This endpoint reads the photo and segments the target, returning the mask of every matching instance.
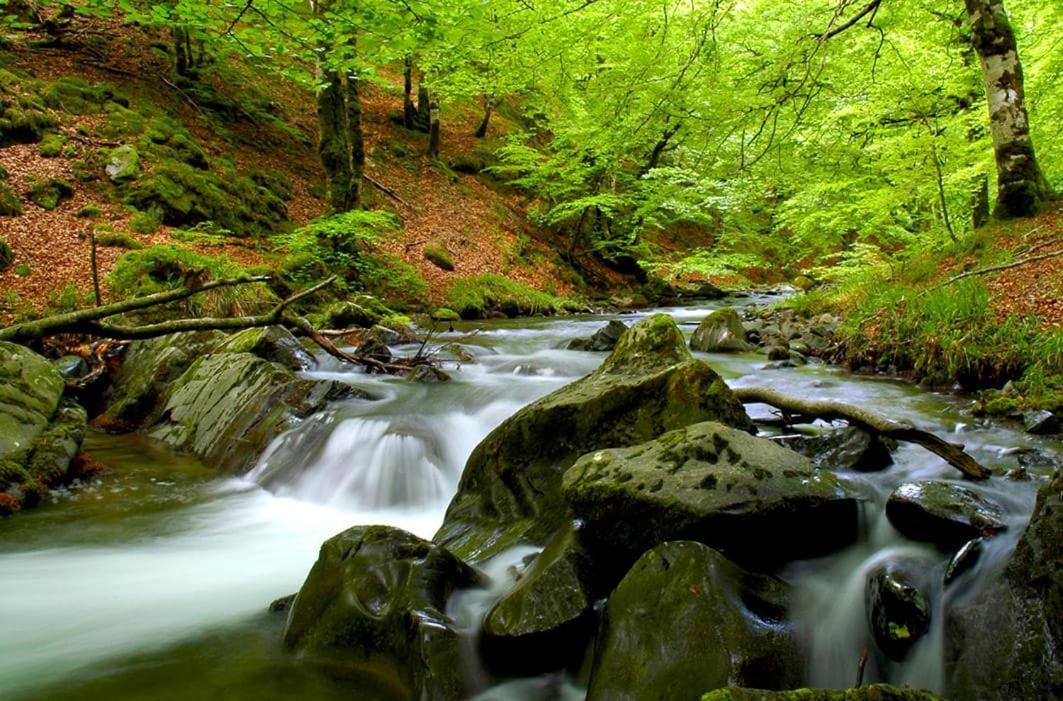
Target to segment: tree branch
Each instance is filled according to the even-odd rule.
[[[973,276],[986,274],[1005,270],[1017,267],[1030,263],[1063,255],[1063,249],[1039,255],[1023,257],[1011,263],[998,265],[967,271],[954,276],[936,286],[923,291],[920,296],[949,285],[962,279]]]
[[[824,33],[814,35],[816,39],[823,41],[828,40],[844,32],[854,26],[870,13],[872,16],[869,25],[874,19],[874,15],[878,10],[883,0],[872,0],[864,8],[848,21],[836,28]]]
[[[805,400],[787,396],[773,390],[757,388],[741,388],[732,390],[742,403],[761,403],[804,417],[831,421],[840,419],[858,427],[895,440],[918,444],[940,457],[972,480],[985,480],[991,475],[990,471],[979,463],[959,446],[952,444],[937,436],[905,422],[898,422],[870,411],[840,402],[827,400]]]

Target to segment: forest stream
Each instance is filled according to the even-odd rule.
[[[279,438],[245,479],[221,478],[200,463],[136,435],[89,434],[85,448],[107,468],[101,480],[55,493],[38,509],[0,523],[0,699],[333,699],[376,698],[376,691],[299,664],[280,647],[286,615],[268,612],[269,602],[299,590],[325,539],[356,524],[390,524],[430,539],[440,524],[470,452],[490,431],[519,408],[596,369],[606,354],[561,350],[570,339],[587,336],[609,319],[634,320],[627,315],[523,319],[460,324],[432,342],[459,341],[477,358],[452,372],[452,383],[418,384],[354,370],[328,358],[308,376],[351,383],[379,399],[344,399]],[[946,590],[940,583],[950,556],[932,547],[903,539],[883,516],[886,497],[899,485],[914,478],[956,480],[959,474],[918,446],[903,444],[894,452],[894,466],[878,472],[846,474],[867,496],[859,542],[827,557],[790,563],[775,573],[797,590],[794,616],[808,652],[807,684],[839,688],[853,686],[866,636],[865,577],[880,561],[899,555],[922,562],[937,585],[930,588],[931,628],[902,663],[869,660],[863,679],[944,692],[942,610],[977,591],[985,576],[1009,557],[1032,512],[1038,480],[964,483],[1004,507],[1007,530],[989,541],[978,563]],[[1018,426],[977,420],[964,412],[971,398],[928,391],[905,381],[849,372],[823,364],[767,369],[762,353],[698,354],[734,387],[764,386],[804,398],[840,399],[963,442],[974,457],[991,468],[1015,468],[1018,448],[1063,456],[1060,441],[1024,434]],[[467,674],[479,680],[480,699],[581,699],[584,693],[578,671],[527,679],[499,679],[480,667],[470,641]],[[452,597],[447,611],[472,641],[484,612],[506,588],[513,569],[532,549],[505,552],[479,568],[493,577],[491,587]],[[667,310],[687,336],[716,302]],[[753,417],[769,414],[767,406],[752,405]],[[748,297],[746,304],[765,304],[770,297]]]

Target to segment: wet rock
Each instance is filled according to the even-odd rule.
[[[1040,471],[1051,470],[1063,468],[1063,462],[1054,454],[1036,449],[1029,449],[1019,453],[1017,459],[1020,467]]]
[[[604,611],[587,693],[587,701],[624,701],[697,698],[702,692],[734,684],[779,689],[796,687],[801,683],[803,662],[794,634],[785,623],[790,601],[789,587],[777,579],[745,571],[710,548],[697,542],[667,542],[643,554],[609,597]]]
[[[1031,411],[1023,414],[1023,421],[1026,432],[1035,435],[1046,435],[1060,433],[1063,429],[1063,422],[1055,412],[1044,410],[1039,411]]]
[[[949,610],[945,632],[946,645],[945,668],[948,681],[946,692],[951,699],[973,698],[1006,701],[1017,699],[1063,699],[1063,573],[1063,480],[1063,474],[1057,472],[1054,478],[1040,489],[1031,520],[1004,571],[997,576],[987,575],[989,584]]]
[[[858,524],[858,498],[847,484],[830,472],[817,470],[808,459],[775,443],[710,421],[664,434],[660,439],[633,447],[594,451],[580,458],[564,476],[563,493],[576,515],[586,521],[586,536],[600,549],[622,562],[665,540],[680,538],[704,542],[741,561],[774,562],[826,554],[856,540]]]
[[[946,549],[955,549],[972,539],[983,535],[990,536],[1006,528],[1001,507],[966,487],[948,481],[924,481],[903,484],[889,496],[886,507],[886,515],[892,525],[905,536],[914,540],[932,542]]]
[[[392,360],[392,353],[386,344],[374,336],[370,336],[356,348],[355,355],[367,358],[383,364],[389,364]]]
[[[406,382],[433,383],[446,382],[451,380],[451,376],[441,369],[426,365],[418,365],[409,371],[405,377]]]
[[[467,698],[457,630],[445,612],[447,600],[455,590],[481,586],[481,576],[445,549],[399,529],[383,526],[364,526],[349,529],[325,542],[315,563],[291,607],[283,639],[286,647],[343,675],[349,674],[388,687],[392,692],[388,698],[446,701]]]
[[[89,370],[88,364],[82,356],[74,355],[66,355],[52,361],[62,377],[66,380],[75,380],[83,377],[88,374]]]
[[[804,689],[785,691],[770,691],[758,689],[744,689],[734,688],[722,689],[705,694],[701,697],[701,701],[945,701],[928,691],[877,684],[842,690],[812,689]]]
[[[250,353],[262,358],[279,364],[293,371],[312,369],[316,364],[313,358],[302,346],[292,333],[282,326],[269,326],[267,327],[246,329],[233,334],[217,346],[214,352]]]
[[[888,564],[871,572],[868,577],[865,589],[865,600],[869,627],[879,648],[886,656],[895,661],[903,660],[916,642],[928,632],[931,617],[930,602],[918,580],[923,578],[915,573],[917,567],[925,569],[926,564],[905,562]]]
[[[33,451],[28,462],[27,469],[34,479],[46,486],[55,486],[67,482],[68,472],[72,462],[79,450],[87,429],[87,411],[71,399],[63,398],[49,425],[34,443]]]
[[[1020,466],[1009,470],[1004,474],[1004,478],[1009,481],[1029,481],[1032,479],[1029,473],[1025,468]]]
[[[193,453],[210,465],[225,472],[240,473],[252,467],[274,437],[310,414],[323,408],[328,401],[358,395],[357,390],[336,382],[301,380],[286,368],[248,353],[216,353],[199,358],[175,381],[157,422],[148,433],[178,450]]]
[[[369,295],[358,295],[353,299],[336,302],[331,305],[321,314],[312,319],[318,328],[343,329],[358,327],[363,328],[371,328],[386,318],[392,312],[379,300]]]
[[[779,361],[788,360],[790,356],[789,352],[789,348],[783,345],[769,347],[767,354],[770,361]]]
[[[268,611],[271,613],[287,613],[291,608],[297,595],[298,594],[289,594],[289,595],[279,598],[271,602],[268,607]]]
[[[732,308],[724,308],[713,312],[702,321],[695,331],[690,341],[690,348],[696,351],[709,352],[745,352],[753,347],[746,341],[746,333],[736,310]]]
[[[501,424],[473,451],[436,540],[462,557],[477,560],[520,542],[542,543],[570,519],[561,493],[561,477],[580,455],[602,448],[637,445],[679,427],[711,419],[752,432],[752,423],[741,404],[723,381],[708,365],[691,356],[675,323],[667,315],[657,314],[640,321],[624,333],[613,352],[596,371],[525,407]]]
[[[128,144],[111,149],[109,156],[109,160],[104,170],[112,182],[118,183],[123,181],[135,179],[140,173],[140,157],[135,147]]]
[[[196,359],[207,353],[225,338],[219,331],[207,331],[175,334],[131,343],[110,387],[105,394],[106,410],[93,423],[106,430],[129,431],[152,425],[158,418],[174,381],[183,374]]]
[[[627,330],[627,326],[622,322],[617,320],[611,320],[607,325],[597,330],[594,334],[587,338],[572,339],[566,347],[570,350],[603,352],[613,350],[622,334]]]
[[[512,590],[501,598],[485,617],[483,625],[484,652],[494,668],[520,674],[533,674],[561,668],[577,661],[583,651],[587,637],[590,611],[595,595],[592,585],[594,567],[591,556],[584,547],[574,524],[567,524],[549,540],[541,553],[535,557]]]
[[[897,447],[895,442],[873,435],[856,427],[846,427],[812,435],[793,435],[773,438],[779,443],[809,458],[817,467],[845,471],[853,470],[865,472],[882,470],[893,464],[891,451]]]
[[[28,457],[36,439],[44,432],[58,408],[64,389],[64,379],[49,361],[24,346],[0,341],[0,459],[21,462]]]
[[[972,569],[978,562],[984,548],[984,539],[976,538],[969,541],[961,547],[949,561],[944,574],[944,584],[949,585],[964,573]]]
[[[399,345],[410,341],[413,335],[411,331],[405,334],[395,330],[378,324],[374,326],[370,329],[370,334],[377,340],[387,346]]]

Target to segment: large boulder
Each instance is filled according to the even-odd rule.
[[[165,405],[165,399],[172,385],[196,359],[207,353],[226,337],[216,330],[203,332],[181,333],[132,342],[104,398],[106,409],[93,423],[99,427],[115,431],[128,431],[152,425]]]
[[[48,426],[57,409],[64,390],[65,383],[56,368],[47,360],[24,346],[0,341],[0,459],[21,461],[28,457],[36,440]]]
[[[771,691],[759,689],[731,688],[717,690],[703,695],[700,701],[943,701],[938,697],[929,691],[877,684],[841,690],[823,689],[801,689],[782,691]]]
[[[659,313],[642,320],[625,332],[612,353],[596,371],[519,410],[488,435],[472,452],[436,540],[464,558],[478,561],[520,542],[543,544],[569,517],[561,491],[561,477],[580,455],[603,448],[637,445],[670,430],[711,419],[750,432],[753,425],[742,405],[723,381],[708,365],[693,358],[672,318]]]
[[[193,453],[210,465],[225,472],[240,473],[252,467],[274,437],[296,424],[301,419],[323,408],[331,400],[355,396],[353,388],[336,382],[299,379],[287,368],[249,353],[215,353],[199,358],[174,382],[158,421],[149,431],[150,436],[162,440],[178,450]]]
[[[388,690],[387,698],[432,701],[456,700],[467,697],[458,635],[453,621],[445,614],[447,600],[455,590],[482,585],[481,575],[443,548],[396,528],[384,526],[353,527],[323,543],[318,559],[291,606],[283,638],[285,647],[338,673],[357,677],[360,683],[375,682]]]
[[[967,487],[949,481],[929,480],[902,484],[889,496],[886,506],[886,516],[895,528],[910,539],[935,543],[946,549],[956,550],[971,539],[981,536],[990,536],[1006,528],[1003,511],[1000,506]]]
[[[561,668],[576,661],[584,650],[593,602],[600,592],[596,591],[592,583],[596,580],[592,556],[584,547],[575,524],[568,524],[554,535],[521,575],[515,587],[504,595],[489,611],[483,620],[484,652],[494,667],[522,673],[537,673]]]
[[[775,443],[712,421],[665,433],[661,438],[635,447],[601,450],[583,456],[564,474],[563,493],[575,514],[585,521],[588,539],[620,560],[633,557],[664,540],[681,538],[701,541],[743,561],[772,562],[827,554],[857,539],[859,498],[849,485],[833,473],[816,469],[808,459]]]
[[[0,342],[0,516],[9,515],[24,506],[33,505],[47,489],[70,481],[75,476],[71,466],[79,450],[86,431],[87,416],[85,410],[73,400],[63,397],[65,383],[55,365],[29,349],[16,344]]]
[[[949,611],[946,621],[946,673],[949,679],[947,693],[954,699],[976,698],[997,700],[1063,698],[1063,473],[1057,472],[1054,478],[1040,489],[1030,522],[1002,573]]]
[[[567,349],[571,350],[601,352],[610,351],[614,349],[621,336],[629,328],[620,320],[611,320],[588,338],[579,338],[571,340],[567,345]]]
[[[648,551],[639,559],[609,597],[604,611],[587,693],[587,701],[658,701],[664,699],[696,699],[701,692],[731,685],[778,689],[800,686],[804,664],[794,632],[785,624],[791,596],[788,586],[775,578],[745,571],[714,550],[697,542],[668,542]]]
[[[690,340],[690,346],[694,351],[711,352],[744,352],[752,349],[752,345],[747,342],[746,331],[736,310],[729,307],[714,311],[705,318],[698,326]]]

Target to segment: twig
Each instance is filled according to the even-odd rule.
[[[1031,263],[1063,255],[1063,249],[1034,256],[1027,256],[1015,261],[1011,263],[992,266],[964,272],[954,276],[936,286],[924,290],[920,295],[921,296],[951,284],[965,278],[977,275],[981,275],[1010,269]]]
[[[401,198],[395,191],[376,180],[367,174],[363,172],[363,178],[386,194],[393,198],[401,204],[410,208],[411,205]]]
[[[858,664],[857,676],[855,686],[858,687],[862,686],[866,664],[869,656],[869,648],[865,646],[862,651]]]
[[[203,116],[206,116],[203,109],[188,93],[172,82],[163,76],[159,76],[160,80],[165,84],[175,90],[196,110]]]

